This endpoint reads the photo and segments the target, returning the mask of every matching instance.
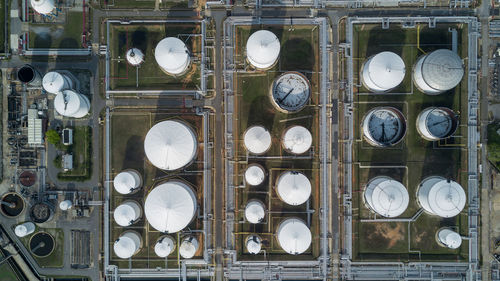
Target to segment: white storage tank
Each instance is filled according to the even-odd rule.
[[[126,259],[130,258],[138,252],[139,252],[142,243],[140,235],[138,233],[131,231],[126,231],[115,241],[113,246],[114,252],[118,257],[122,259]]]
[[[133,193],[139,190],[142,184],[142,179],[139,173],[132,169],[128,169],[123,171],[116,175],[113,181],[114,189],[119,193],[124,195]]]
[[[311,148],[312,142],[312,136],[308,129],[302,126],[293,126],[288,128],[284,134],[282,138],[282,142],[284,149],[293,154],[303,154]]]
[[[72,80],[68,75],[56,71],[52,71],[45,74],[42,80],[42,85],[45,91],[52,94],[56,94],[64,90],[70,89],[74,88],[74,84]]]
[[[121,226],[126,227],[131,225],[139,220],[142,215],[141,207],[136,201],[128,200],[118,206],[114,211],[113,216],[116,223]]]
[[[179,253],[183,258],[188,259],[194,257],[199,248],[199,244],[198,240],[194,237],[192,236],[188,236],[182,240],[181,244],[179,248]]]
[[[129,64],[133,66],[138,66],[144,62],[144,54],[140,49],[136,48],[132,48],[128,50],[126,54],[126,59]]]
[[[257,235],[249,235],[246,239],[246,247],[247,251],[251,254],[259,254],[261,250],[262,244],[262,242],[261,238]]]
[[[430,107],[425,109],[418,115],[417,120],[417,130],[422,137],[427,140],[431,141],[435,141],[447,138],[454,134],[458,126],[458,119],[454,112],[451,109],[443,107]]]
[[[33,233],[35,231],[35,227],[34,223],[30,222],[26,222],[16,226],[14,230],[16,236],[20,237],[24,237],[28,235]]]
[[[361,78],[364,86],[373,92],[384,92],[392,90],[402,82],[405,76],[405,64],[399,55],[389,51],[385,51],[370,57],[363,65]]]
[[[373,146],[382,147],[387,147],[392,146],[400,142],[403,138],[406,132],[406,121],[402,113],[398,109],[391,107],[378,107],[369,111],[364,117],[362,123],[362,130],[365,140]]]
[[[90,102],[88,98],[84,95],[77,93],[72,90],[64,90],[57,94],[54,100],[54,106],[56,110],[59,114],[63,116],[77,118],[81,118],[85,116],[89,113],[90,107]]]
[[[30,3],[34,11],[40,14],[46,15],[50,15],[54,10],[56,8],[54,0],[30,0]]]
[[[244,175],[246,183],[250,185],[255,186],[262,184],[265,178],[265,172],[261,165],[257,164],[250,164],[246,170]]]
[[[443,228],[438,231],[437,236],[437,240],[439,245],[452,249],[456,249],[460,247],[462,242],[462,237],[456,232],[448,228]]]
[[[65,200],[60,202],[59,207],[62,211],[66,211],[70,209],[72,206],[72,201],[70,200]]]
[[[407,208],[409,203],[409,195],[407,190],[403,184],[387,176],[380,176],[374,178],[368,183],[364,192],[364,199],[370,210],[382,216],[391,218],[400,216]]]
[[[312,241],[312,237],[310,229],[307,226],[301,219],[295,218],[289,218],[280,223],[277,232],[277,239],[282,249],[286,252],[290,254],[295,255],[301,254],[307,250],[310,246]]]
[[[271,136],[268,130],[261,126],[253,126],[248,128],[244,134],[244,143],[245,147],[250,153],[255,154],[262,154],[268,151],[271,146],[272,141]]]
[[[246,206],[245,209],[245,217],[247,221],[253,224],[256,224],[262,222],[265,217],[265,207],[263,203],[262,202],[258,200],[253,199],[248,201]]]
[[[164,258],[171,254],[174,251],[175,247],[175,242],[174,240],[171,236],[165,235],[159,238],[156,243],[154,248],[155,254],[159,257]]]
[[[180,75],[186,71],[190,63],[190,58],[189,51],[187,47],[183,41],[177,38],[173,37],[167,37],[160,41],[157,45],[155,49],[155,58],[157,62],[160,67],[166,74],[171,75]]]
[[[459,214],[464,209],[466,202],[466,195],[461,185],[454,181],[448,180],[442,177],[436,176],[425,178],[421,183],[417,192],[418,198],[418,202],[425,211],[431,214],[446,218],[453,217]]]
[[[276,62],[279,56],[280,52],[280,42],[276,35],[270,31],[266,30],[260,30],[255,32],[249,37],[247,41],[246,48],[247,59],[252,66],[258,69],[267,69],[273,66]]]
[[[279,178],[277,179],[276,190],[279,198],[284,202],[290,205],[300,205],[306,202],[309,198],[311,194],[312,187],[310,181],[303,173],[296,171],[287,171],[280,174]]]

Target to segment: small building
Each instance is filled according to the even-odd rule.
[[[68,171],[73,169],[73,155],[71,154],[64,154],[62,157],[62,166],[64,171]]]
[[[38,118],[38,113],[37,109],[28,109],[28,145],[31,146],[39,146],[43,145],[44,141],[43,140],[43,126],[42,119]]]
[[[62,134],[63,144],[66,145],[72,145],[73,143],[73,129],[68,128],[64,128]]]

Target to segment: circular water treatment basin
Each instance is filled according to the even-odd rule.
[[[4,195],[3,196],[0,202],[1,203],[0,208],[2,214],[8,217],[15,217],[21,214],[24,209],[25,205],[24,201],[20,195],[16,193],[8,193]]]
[[[30,213],[32,220],[36,223],[43,223],[49,220],[51,216],[52,211],[49,205],[45,203],[36,203],[36,204],[32,206]]]
[[[29,244],[30,251],[35,255],[39,257],[45,257],[49,255],[53,252],[55,246],[55,242],[53,237],[49,234],[45,232],[41,232],[34,234],[31,238]]]
[[[25,65],[19,69],[17,73],[18,78],[21,82],[26,83],[32,82],[34,80],[35,76],[35,70],[29,65]]]
[[[30,171],[24,171],[20,174],[19,179],[21,184],[26,187],[30,187],[35,183],[36,179],[36,174]]]

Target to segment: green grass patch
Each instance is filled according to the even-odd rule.
[[[488,131],[488,137],[487,135],[488,143],[487,141],[488,157],[489,161],[494,164],[497,169],[500,169],[500,134],[496,131],[500,130],[500,123],[495,123],[493,124],[489,124],[487,129]]]
[[[29,48],[33,49],[44,48],[71,49],[82,48],[82,42],[83,24],[88,24],[83,22],[83,15],[81,11],[71,11],[66,14],[66,19],[65,24],[53,23],[48,24],[46,23],[31,23],[29,31]]]
[[[84,181],[90,179],[92,175],[92,132],[91,127],[85,126],[78,126],[73,129],[73,145],[68,147],[67,152],[73,154],[73,169],[69,171],[65,172],[60,172],[57,176],[59,180],[66,181]]]
[[[106,9],[149,9],[151,10],[155,8],[155,0],[105,0],[101,0],[99,1],[101,8]]]

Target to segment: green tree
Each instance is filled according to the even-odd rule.
[[[46,136],[46,140],[50,143],[56,146],[60,145],[61,141],[61,137],[55,130],[51,129],[52,130],[48,130],[45,135]]]

